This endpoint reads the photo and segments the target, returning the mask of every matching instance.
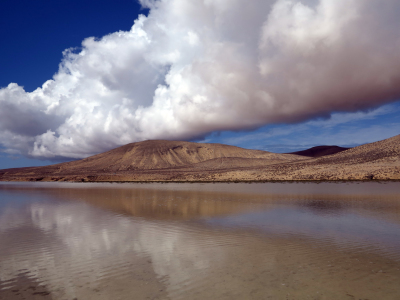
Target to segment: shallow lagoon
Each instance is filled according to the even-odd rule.
[[[0,299],[400,299],[400,182],[364,183],[327,183],[189,184],[25,183],[0,183]]]

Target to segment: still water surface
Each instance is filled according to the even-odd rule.
[[[400,299],[400,182],[386,183],[320,183],[204,184],[113,184],[63,183],[0,183],[0,299]]]

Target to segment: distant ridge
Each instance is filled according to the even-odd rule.
[[[292,154],[304,156],[309,157],[318,157],[335,154],[349,149],[352,149],[338,146],[332,146],[324,145],[322,146],[318,146],[310,148],[305,150],[288,153],[288,154]]]

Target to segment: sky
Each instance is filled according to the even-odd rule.
[[[351,147],[384,139],[400,134],[400,19],[400,3],[396,0],[379,1],[373,0],[212,0],[112,0],[88,1],[2,0],[0,7],[0,169],[48,164],[82,158],[129,143],[150,139],[183,140],[226,144],[275,152],[291,152],[319,145],[335,145]]]

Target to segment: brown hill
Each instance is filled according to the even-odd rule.
[[[288,154],[292,154],[310,157],[318,157],[335,154],[349,149],[351,148],[340,147],[338,146],[327,146],[323,145],[325,146],[318,146],[310,148],[305,150],[293,152],[292,152]]]
[[[237,147],[219,144],[206,144],[171,141],[147,141],[129,144],[85,159],[43,167],[38,167],[0,170],[0,180],[29,181],[178,181],[252,181],[275,180],[335,180],[400,179],[400,135],[379,142],[363,145],[333,154],[316,157],[310,157],[292,154],[278,154],[256,150],[249,150]]]
[[[141,170],[167,169],[172,168],[187,166],[215,159],[228,158],[259,159],[289,160],[298,159],[296,156],[278,154],[257,150],[250,150],[228,145],[218,144],[211,144],[176,141],[152,140],[133,143],[96,155],[80,160],[57,165],[62,169],[75,170],[98,170],[114,172],[118,171]]]
[[[213,169],[239,167],[261,165],[298,160],[299,156],[287,154],[277,154],[259,150],[250,150],[228,145],[218,144],[211,144],[176,141],[152,140],[128,144],[112,150],[80,160],[43,167],[37,167],[0,170],[0,176],[7,177],[14,175],[22,177],[27,176],[37,177],[58,176],[82,175],[87,176],[110,174],[114,175],[121,174],[125,175],[140,172],[146,172],[166,170],[174,170],[179,168],[190,169]]]

